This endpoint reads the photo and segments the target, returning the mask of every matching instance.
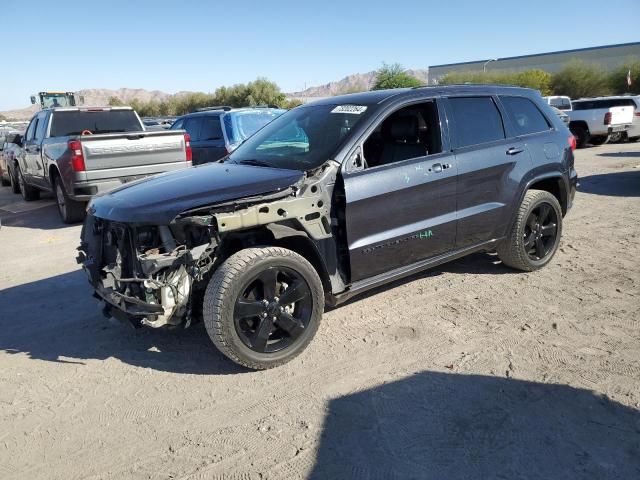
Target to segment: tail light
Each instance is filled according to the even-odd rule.
[[[576,149],[577,145],[576,137],[573,135],[569,135],[568,139],[568,143],[572,151],[573,151]]]
[[[606,112],[604,116],[604,125],[608,125],[611,124],[612,113],[610,112]]]
[[[77,140],[69,140],[68,143],[68,147],[71,153],[71,163],[72,169],[76,172],[81,172],[86,171],[85,161],[83,155],[81,142]]]
[[[186,161],[191,162],[192,160],[192,150],[190,142],[190,135],[187,133],[185,133],[184,136],[185,145]]]
[[[638,110],[635,111],[635,116],[640,117],[640,109]]]

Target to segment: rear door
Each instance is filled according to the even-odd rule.
[[[446,102],[455,157],[458,168],[458,176],[456,249],[471,247],[488,241],[503,235],[510,218],[513,199],[523,173],[530,168],[530,158],[523,141],[516,137],[495,97],[487,96],[471,96],[449,97]]]
[[[437,108],[434,99],[420,104],[432,109],[434,119],[428,122],[427,136],[431,135],[432,148],[425,148],[421,154],[378,164],[372,161],[374,156],[389,147],[375,142],[376,130],[385,131],[384,122],[380,122],[360,145],[357,155],[367,152],[370,163],[345,171],[343,177],[346,200],[345,219],[349,252],[352,282],[406,266],[447,252],[454,247],[456,221],[455,217],[456,177],[455,156],[450,152],[447,136],[441,133],[441,124],[445,129],[447,123],[441,108]],[[405,145],[401,140],[395,140],[400,151]],[[416,102],[400,110],[417,106]],[[389,114],[384,120],[388,120],[393,116]],[[395,110],[393,115],[402,112]]]

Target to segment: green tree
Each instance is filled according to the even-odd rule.
[[[552,77],[552,86],[553,92],[557,95],[565,95],[575,99],[585,97],[589,97],[607,95],[611,93],[611,89],[609,83],[609,77],[602,68],[596,65],[590,64],[578,60],[574,60],[569,63]]]
[[[125,105],[123,101],[118,97],[114,96],[113,96],[109,98],[108,103],[109,106],[121,106]]]
[[[616,94],[632,93],[633,94],[640,94],[640,63],[639,59],[634,61],[630,61],[611,72],[609,76],[609,85],[612,92]],[[631,72],[631,86],[628,85],[627,78],[629,71]]]
[[[423,83],[418,79],[408,74],[402,66],[397,63],[389,65],[384,62],[382,66],[378,71],[377,69],[373,90],[400,88],[421,86]]]

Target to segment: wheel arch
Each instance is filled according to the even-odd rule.
[[[523,198],[527,191],[533,189],[547,191],[556,197],[561,207],[563,216],[567,213],[568,205],[568,188],[561,174],[552,174],[550,175],[535,179],[529,182],[523,192],[522,197]]]
[[[570,121],[569,124],[569,128],[574,127],[580,127],[585,128],[586,132],[590,132],[587,121],[581,120],[577,120],[575,121]]]
[[[289,225],[279,224],[269,224],[256,228],[229,233],[222,239],[220,245],[218,262],[224,261],[232,255],[243,249],[253,247],[264,247],[269,246],[285,248],[299,254],[309,262],[317,272],[321,280],[324,289],[326,293],[332,292],[332,281],[319,250],[313,241],[304,230],[300,230]]]

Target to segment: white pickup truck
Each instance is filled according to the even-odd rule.
[[[595,145],[601,145],[620,136],[630,129],[634,118],[634,108],[619,103],[616,98],[600,97],[596,98],[581,99],[572,101],[572,110],[566,112],[570,118],[569,127],[577,141],[577,146],[581,147],[588,143]]]
[[[22,195],[27,202],[38,198],[41,190],[52,191],[55,195],[60,215],[65,223],[77,222],[84,218],[85,204],[94,195],[109,191],[125,183],[147,176],[189,167],[192,163],[189,135],[183,130],[146,131],[136,112],[129,107],[69,107],[45,109],[34,115],[20,144],[23,152],[17,160],[14,168]]]

